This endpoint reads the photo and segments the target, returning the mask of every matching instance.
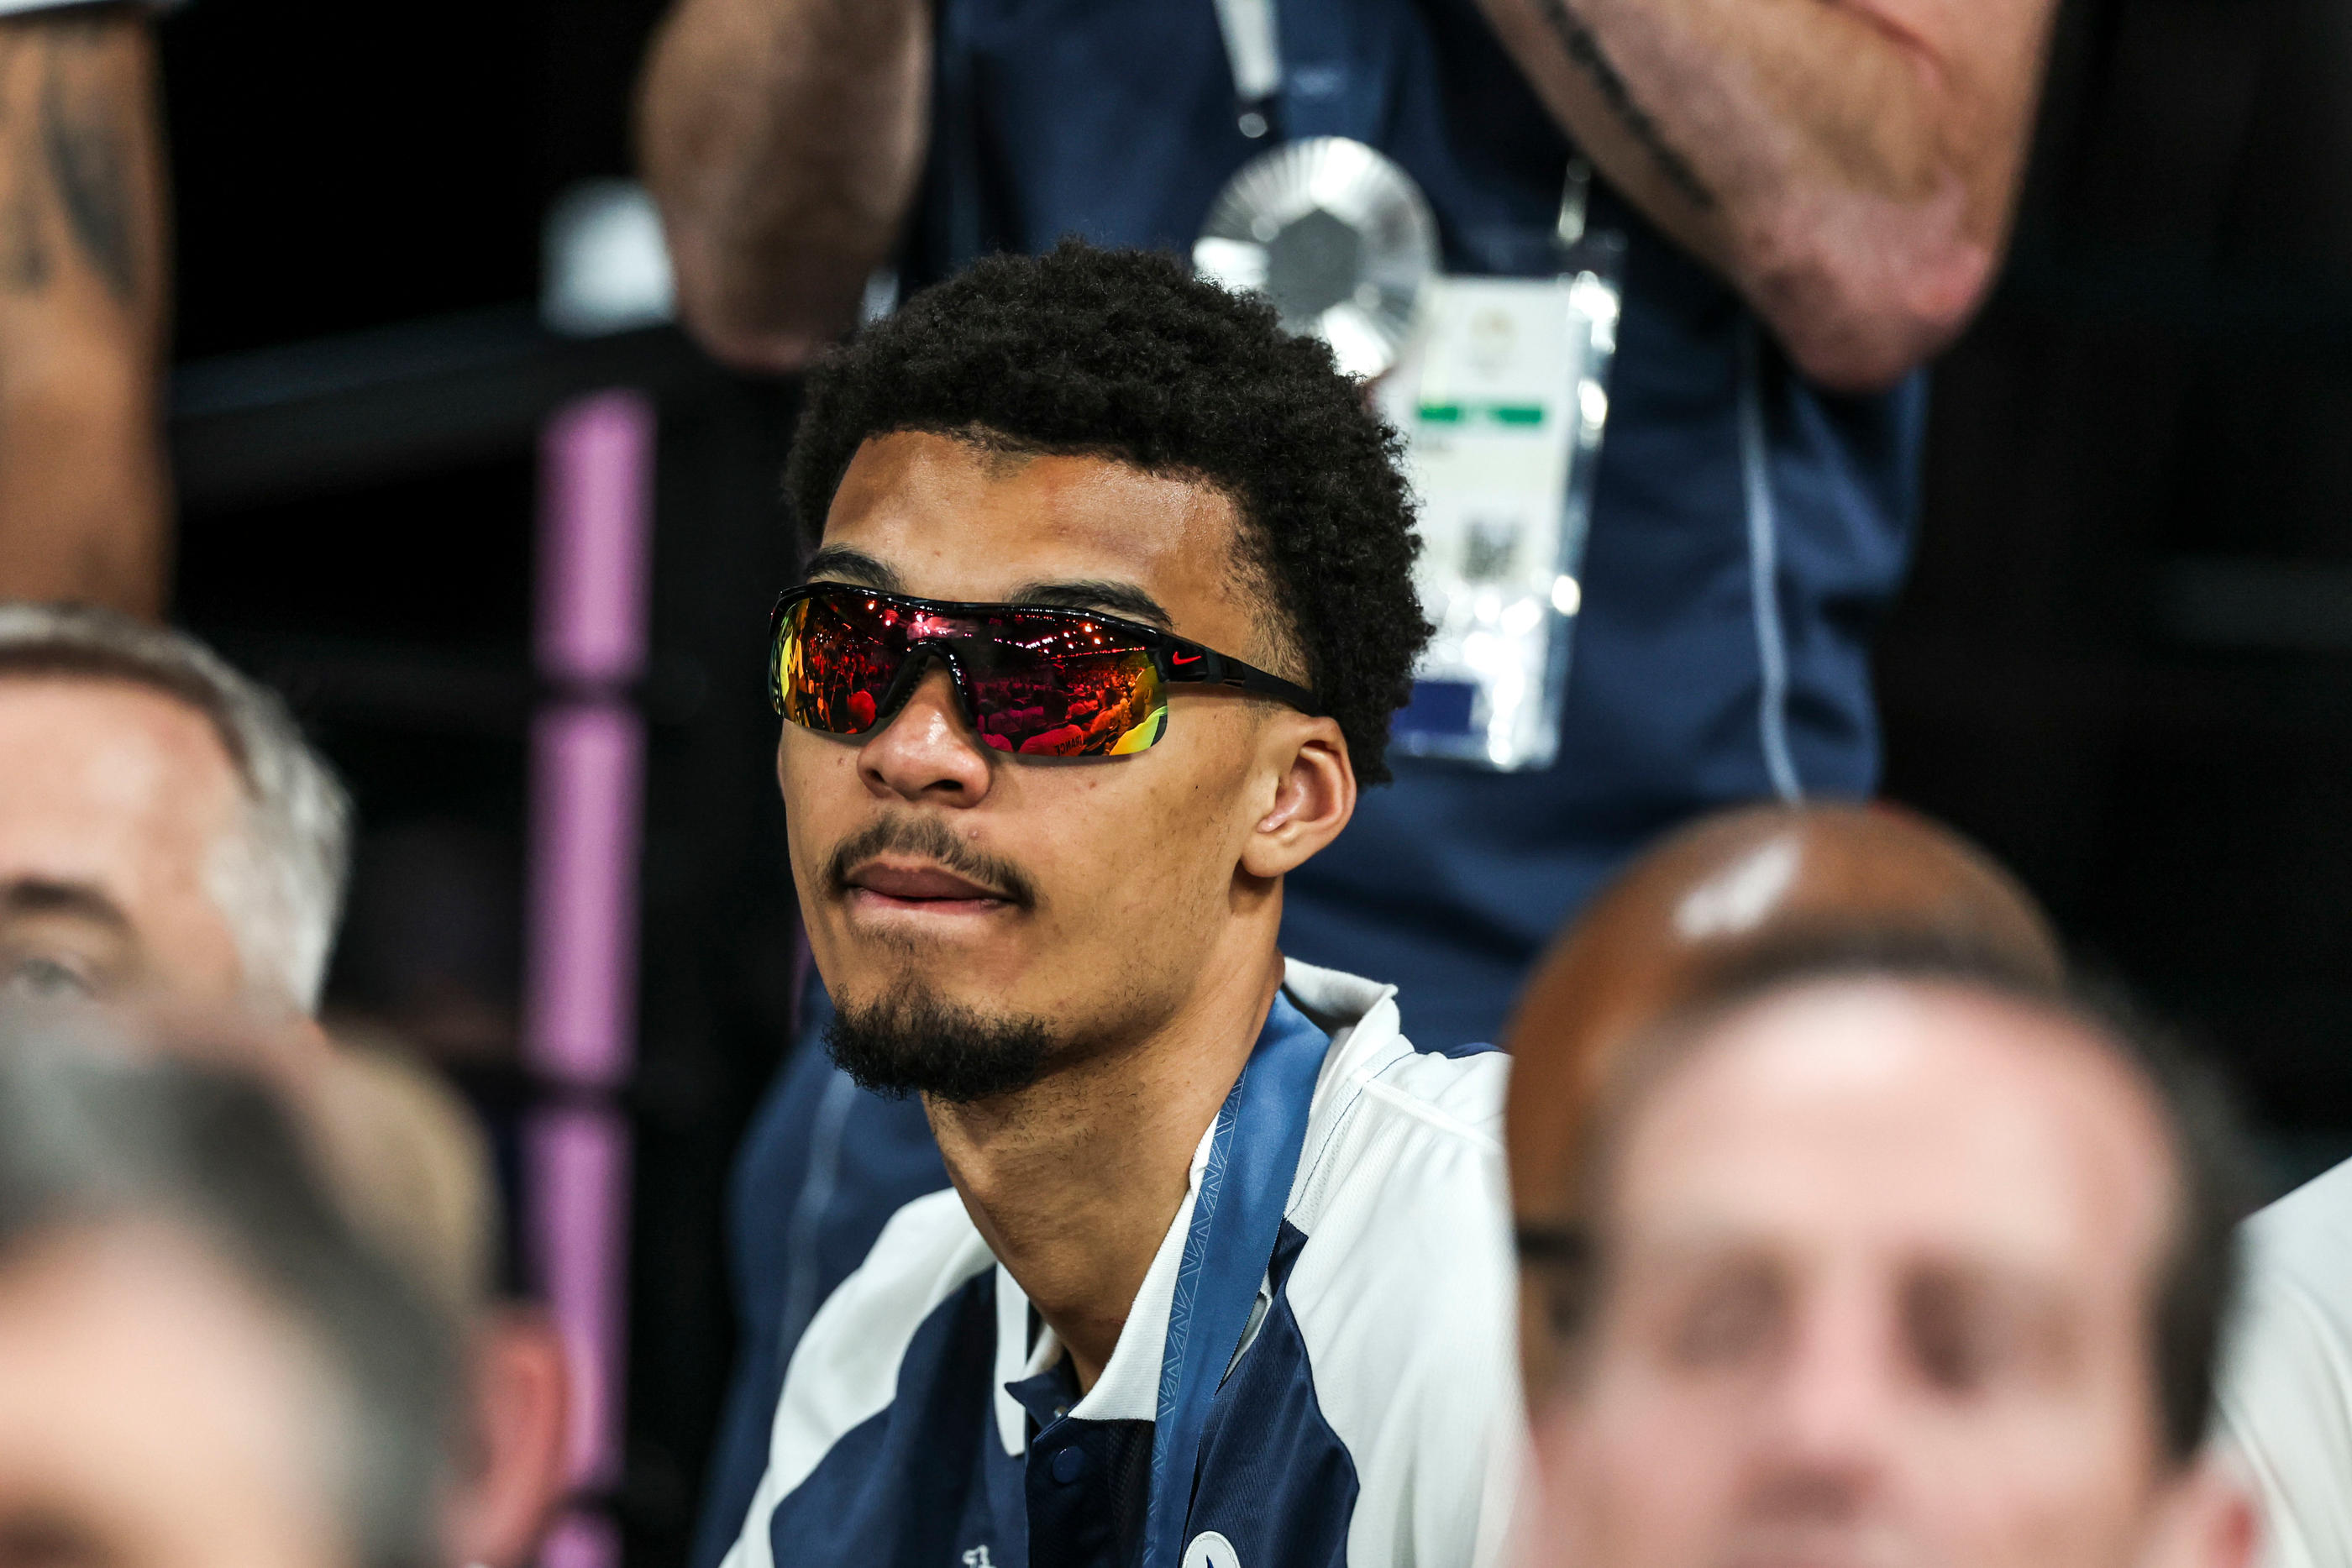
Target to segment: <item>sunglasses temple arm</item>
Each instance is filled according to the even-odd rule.
[[[1312,693],[1294,684],[1244,664],[1237,673],[1238,680],[1230,675],[1227,681],[1246,690],[1271,696],[1314,716],[1322,716],[1324,710]]]
[[[1237,660],[1203,648],[1187,646],[1187,663],[1179,666],[1170,655],[1162,654],[1162,668],[1171,681],[1229,685],[1277,699],[1312,716],[1322,716],[1324,710],[1311,691]]]

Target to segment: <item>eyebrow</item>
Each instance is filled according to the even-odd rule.
[[[886,592],[904,592],[902,580],[890,566],[861,551],[845,546],[832,545],[821,548],[809,559],[803,573],[803,582],[837,581],[870,588]]]
[[[0,884],[0,916],[59,915],[80,918],[126,934],[132,928],[129,916],[113,899],[91,884],[34,879],[19,879]]]
[[[1135,584],[1097,579],[1076,579],[1031,582],[1019,589],[1005,602],[1025,606],[1097,612],[1139,621],[1164,631],[1172,630],[1172,618],[1154,596]],[[804,582],[836,581],[890,593],[905,593],[903,580],[892,567],[851,547],[835,545],[821,548],[809,560],[803,573]]]
[[[1028,584],[1015,592],[1011,602],[1036,607],[1096,612],[1139,621],[1164,630],[1171,629],[1171,618],[1155,598],[1136,585],[1099,580],[1076,580]]]

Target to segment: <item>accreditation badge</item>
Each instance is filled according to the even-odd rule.
[[[1574,628],[1582,605],[1581,570],[1595,460],[1606,426],[1623,254],[1622,236],[1582,230],[1582,190],[1573,174],[1552,270],[1537,277],[1445,276],[1436,270],[1435,225],[1412,177],[1375,150],[1343,138],[1322,138],[1273,150],[1240,170],[1221,194],[1194,252],[1195,270],[1231,287],[1267,294],[1287,329],[1323,338],[1346,372],[1369,379],[1376,405],[1404,438],[1423,540],[1416,587],[1436,633],[1418,669],[1412,703],[1393,720],[1391,746],[1402,753],[1502,770],[1546,768],[1556,759]]]
[[[1541,769],[1555,761],[1575,625],[1583,602],[1581,573],[1593,471],[1609,410],[1606,380],[1617,321],[1616,250],[1588,239],[1583,267],[1553,277],[1441,277],[1423,294],[1421,331],[1397,367],[1376,389],[1381,411],[1406,438],[1410,478],[1419,499],[1423,548],[1416,585],[1435,633],[1420,664],[1412,705],[1394,717],[1391,744],[1407,755],[1449,758],[1502,770]]]

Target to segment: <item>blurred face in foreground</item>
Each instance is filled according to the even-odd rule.
[[[123,679],[12,674],[0,676],[0,995],[31,998],[169,996],[184,1005],[226,1009],[238,1004],[247,977],[233,930],[219,903],[225,841],[242,831],[243,796],[236,768],[205,715],[163,693]]]
[[[200,1247],[163,1228],[121,1223],[64,1232],[19,1251],[0,1270],[0,1568],[334,1568],[352,1560],[336,1525],[331,1492],[339,1454],[325,1375],[299,1329],[275,1314]]]
[[[840,737],[785,723],[778,754],[793,867],[819,969],[844,1016],[866,1026],[835,1053],[862,1075],[959,1100],[1019,1089],[1069,1057],[1074,1040],[1109,1050],[1166,1024],[1213,983],[1271,987],[1281,877],[1339,833],[1353,807],[1354,782],[1337,723],[1221,688],[1171,685],[1163,739],[1129,756],[1016,756],[986,743],[960,707],[945,669],[935,662],[898,713],[863,735]],[[928,599],[1035,604],[1109,613],[1168,631],[1299,683],[1306,674],[1269,636],[1264,601],[1242,567],[1234,507],[1213,486],[1095,457],[1010,455],[945,435],[904,432],[867,441],[846,470],[809,577]],[[1069,725],[1090,722],[1074,701]]]
[[[1921,983],[1842,981],[1784,991],[1720,1019],[1636,1100],[1599,1181],[1597,1234],[1605,1262],[1586,1337],[1537,1420],[1544,1495],[1528,1559],[1587,1568],[2101,1568],[2156,1563],[2222,1568],[2245,1555],[2245,1508],[2205,1470],[2176,1464],[2163,1450],[2151,1348],[2151,1294],[2176,1197],[2166,1133],[2150,1092],[2075,1027],[2003,1000]]]

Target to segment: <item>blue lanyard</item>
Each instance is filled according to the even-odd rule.
[[[1304,1144],[1313,1089],[1330,1044],[1328,1037],[1278,992],[1260,1036],[1214,1124],[1171,1300],[1158,1397],[1142,1568],[1178,1568],[1188,1519],[1200,1445],[1212,1401],[1244,1333],[1274,1250]]]
[[[1270,120],[1286,141],[1340,135],[1377,146],[1396,67],[1393,57],[1376,59],[1368,24],[1358,6],[1332,3],[1280,5],[1279,0],[1213,0],[1234,88],[1236,114],[1244,134],[1254,139],[1266,134]]]

